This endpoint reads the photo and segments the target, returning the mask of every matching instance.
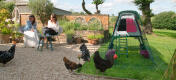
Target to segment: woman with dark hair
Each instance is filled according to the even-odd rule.
[[[59,23],[58,23],[56,14],[51,14],[50,20],[48,22],[48,26],[47,26],[45,31],[44,34],[47,35],[47,34],[50,35],[57,35],[59,30]]]
[[[35,16],[33,15],[31,15],[30,14],[29,19],[26,23],[26,25],[24,29],[24,31],[34,31],[35,28],[36,30],[37,23],[36,25]]]
[[[38,40],[39,42],[37,31],[37,27],[36,29],[37,25],[36,23],[35,16],[34,15],[30,15],[29,18],[29,19],[26,23],[26,25],[24,29],[24,46],[27,47],[37,47],[38,45]]]

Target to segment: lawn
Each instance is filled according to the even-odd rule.
[[[176,47],[176,31],[166,30],[159,30],[155,29],[154,32],[156,34],[148,35],[147,36],[148,40],[153,54],[152,54],[154,58],[154,63],[155,61],[156,65],[154,65],[151,59],[147,59],[143,58],[144,57],[139,54],[139,43],[137,39],[133,38],[128,38],[129,53],[129,57],[128,58],[124,55],[120,56],[117,60],[115,66],[114,64],[112,68],[105,70],[107,71],[103,74],[101,73],[97,73],[96,69],[93,62],[93,57],[92,55],[91,62],[86,62],[83,66],[80,72],[81,73],[97,75],[101,75],[108,76],[124,78],[128,78],[142,80],[161,80],[164,72],[167,68],[169,62]],[[103,59],[105,55],[106,50],[107,52],[109,42],[103,44],[102,45],[99,50],[101,54],[100,54]]]

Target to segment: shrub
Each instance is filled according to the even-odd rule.
[[[104,37],[104,35],[100,34],[96,34],[98,35],[88,35],[88,39],[103,39]]]
[[[70,30],[73,30],[75,28],[73,27],[74,23],[72,22],[66,22],[66,23],[62,25],[64,33],[65,32],[66,32]]]
[[[72,38],[74,34],[74,30],[69,30],[65,32],[67,37],[67,39],[72,39]]]
[[[176,23],[175,25],[176,21],[176,15],[175,17],[176,14],[174,12],[170,11],[171,12],[163,12],[154,16],[152,19],[152,24],[154,28],[161,29],[167,29],[176,30]]]
[[[9,13],[10,14],[8,10],[4,9],[1,9],[0,12],[0,28],[4,27],[8,24],[7,23],[5,20],[9,17]]]
[[[12,13],[15,6],[15,3],[13,2],[0,1],[0,9],[5,9],[9,11],[10,13],[8,14]]]
[[[1,33],[4,34],[11,34],[13,31],[12,30],[7,28],[8,27],[4,27],[1,29]]]
[[[76,30],[80,30],[81,28],[80,29],[81,25],[81,24],[76,22],[75,21],[73,26],[75,31]]]

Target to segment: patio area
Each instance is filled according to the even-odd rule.
[[[25,48],[24,49],[23,44],[19,43],[21,44],[17,44],[15,56],[15,58],[11,61],[5,65],[5,67],[4,68],[2,64],[0,64],[0,80],[102,80],[105,78],[99,78],[90,76],[80,75],[74,75],[73,73],[69,73],[66,69],[64,65],[63,58],[65,56],[71,60],[77,63],[79,62],[79,61],[76,55],[80,53],[79,48],[79,47],[81,44],[74,45],[60,44],[55,43],[54,46],[54,51],[51,51],[44,48],[44,49],[42,52],[38,51],[34,48]],[[0,46],[0,50],[8,50],[11,45],[12,44],[1,44]],[[95,46],[92,46],[88,44],[86,44],[89,48],[96,49],[98,45],[93,48]],[[81,63],[84,63],[82,60]]]

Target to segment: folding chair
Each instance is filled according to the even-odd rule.
[[[62,27],[59,27],[59,30],[57,35],[53,35],[45,34],[47,35],[41,34],[39,35],[39,39],[37,51],[38,50],[42,51],[43,50],[44,42],[45,37],[47,40],[46,45],[47,50],[48,48],[48,42],[50,46],[49,46],[51,51],[53,51],[52,37],[57,36],[58,41],[59,39],[59,43],[60,45],[60,41],[58,36],[63,32],[63,31]],[[41,32],[44,33],[44,32],[45,31]]]

